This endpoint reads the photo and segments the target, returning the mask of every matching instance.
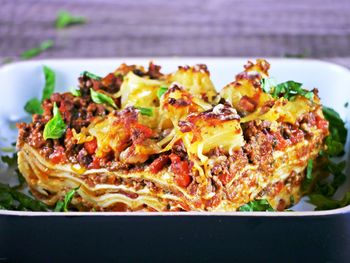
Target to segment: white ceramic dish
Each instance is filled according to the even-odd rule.
[[[0,138],[4,138],[0,142],[0,146],[14,140],[16,136],[16,131],[10,128],[14,122],[27,116],[23,109],[24,102],[33,97],[39,97],[44,83],[42,71],[42,66],[46,65],[52,68],[56,73],[56,91],[64,91],[77,84],[77,78],[82,71],[87,70],[102,76],[112,71],[122,63],[147,65],[150,60],[162,66],[163,73],[175,70],[180,65],[191,65],[201,63],[206,64],[210,71],[212,79],[218,91],[225,85],[234,80],[235,74],[241,72],[248,59],[244,58],[202,58],[127,58],[101,59],[47,60],[23,62],[6,65],[0,69],[1,94],[0,99]],[[346,108],[345,103],[350,101],[350,71],[338,65],[315,60],[297,59],[272,59],[267,59],[271,65],[270,76],[275,78],[279,82],[290,80],[301,82],[309,89],[317,87],[323,104],[335,109],[345,121],[348,129],[350,120],[350,106]],[[313,211],[313,206],[307,202],[307,198],[303,198],[297,205],[292,208],[295,212],[242,212],[208,213],[189,212],[185,215],[192,215],[263,216],[310,216],[340,214],[350,212],[350,206],[339,209],[324,211]],[[149,213],[129,212],[117,213],[104,212],[100,213],[78,212],[61,213],[47,212],[20,212],[0,210],[0,215],[34,215],[38,216],[55,215],[87,215],[91,216],[126,215],[142,216],[147,215],[184,215],[184,213]],[[350,189],[350,182],[349,177],[347,181],[338,191],[335,196],[340,197]],[[8,181],[6,174],[2,171],[0,175],[0,182]],[[349,137],[347,141],[345,159],[349,160]],[[349,161],[346,169],[346,175],[350,173]]]

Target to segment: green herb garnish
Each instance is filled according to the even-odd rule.
[[[96,75],[90,72],[86,71],[85,71],[81,73],[81,76],[86,76],[94,80],[100,80],[103,78],[101,77]]]
[[[349,102],[346,102],[344,105],[345,108],[347,108],[349,104]]]
[[[160,99],[161,98],[163,94],[167,92],[168,88],[167,86],[162,86],[158,89],[157,93],[157,97]]]
[[[151,108],[140,107],[136,107],[139,111],[140,109],[140,113],[143,115],[148,116],[150,117],[153,116],[153,109]]]
[[[77,187],[68,191],[66,195],[65,196],[63,202],[62,200],[57,202],[54,211],[57,212],[68,212],[68,206],[73,198],[76,192],[80,187],[80,186]]]
[[[258,199],[256,200],[248,202],[250,203],[245,204],[240,207],[239,207],[238,211],[275,211],[271,206],[267,200],[265,199]]]
[[[53,40],[45,40],[47,41],[43,41],[39,46],[40,47],[33,48],[26,51],[22,52],[20,56],[21,56],[22,59],[29,59],[33,57],[37,56],[48,49],[52,47],[54,44]]]
[[[41,105],[41,101],[40,100],[36,98],[33,98],[28,101],[27,102],[24,107],[25,111],[29,113],[30,114],[43,114],[43,109]]]
[[[274,98],[278,98],[282,96],[287,99],[290,100],[294,100],[297,95],[301,95],[310,100],[313,100],[314,95],[313,92],[302,89],[302,84],[297,82],[291,81],[287,81],[274,86],[270,92],[271,94]]]
[[[340,208],[346,206],[350,204],[350,192],[347,192],[343,198],[342,200],[336,200],[325,196],[321,194],[309,194],[310,202],[316,206],[315,210],[326,210]]]
[[[340,186],[344,183],[346,179],[346,175],[343,173],[343,169],[344,171],[346,165],[345,161],[343,161],[337,164],[329,160],[328,160],[327,164],[325,168],[333,175],[333,178],[332,182],[328,183],[322,182],[317,182],[317,183],[313,192],[315,194],[321,194],[327,197],[329,197],[333,196],[339,187]]]
[[[43,66],[43,70],[45,78],[45,85],[43,91],[42,97],[42,101],[45,99],[49,99],[53,93],[55,88],[55,73],[53,70],[46,66]]]
[[[55,88],[55,74],[53,70],[46,66],[44,66],[43,69],[45,80],[45,85],[42,94],[42,99],[40,100],[37,98],[33,98],[28,101],[25,105],[24,107],[25,111],[31,114],[40,114],[40,116],[44,112],[41,105],[43,100],[45,99],[49,99],[53,93]]]
[[[330,135],[326,138],[327,152],[331,157],[334,156],[340,156],[344,154],[344,146],[346,142],[347,134],[347,130],[344,122],[340,117],[338,113],[332,109],[328,107],[323,106],[323,112],[324,116],[329,122],[329,127]]]
[[[0,183],[0,209],[14,210],[19,211],[47,211],[48,207],[43,203],[28,196],[14,189],[7,185]]]
[[[54,104],[53,109],[53,118],[47,123],[46,124],[44,129],[43,136],[45,140],[50,139],[56,139],[61,138],[61,137],[64,133],[66,129],[66,125],[64,122],[57,106],[55,102]]]
[[[302,187],[304,190],[308,189],[313,180],[312,172],[313,166],[313,160],[309,159],[311,160],[308,160],[306,171],[306,174],[303,182]]]
[[[333,209],[342,207],[348,205],[350,202],[350,192],[347,193],[342,200],[335,200],[331,198],[337,190],[346,180],[346,176],[343,171],[344,171],[346,165],[345,160],[339,163],[335,163],[330,160],[330,157],[336,156],[340,156],[344,154],[344,146],[346,142],[347,132],[344,121],[340,117],[338,113],[332,109],[324,106],[323,109],[323,113],[325,117],[329,122],[329,128],[330,134],[325,141],[327,147],[326,151],[321,151],[319,155],[327,160],[324,168],[328,170],[333,176],[333,180],[330,182],[317,182],[314,191],[309,195],[310,199],[310,202],[316,206],[316,210]]]
[[[81,16],[74,16],[70,13],[67,11],[63,10],[58,13],[55,23],[55,27],[58,29],[61,29],[67,27],[71,25],[78,24],[83,24],[86,22],[86,18]]]
[[[12,166],[16,164],[17,164],[17,153],[15,153],[11,156],[6,156],[8,155],[2,156],[1,157],[2,162],[7,164],[8,166]]]
[[[115,103],[112,98],[102,93],[96,91],[91,88],[90,87],[90,92],[92,101],[98,104],[107,104],[115,108],[117,108],[116,104]]]
[[[77,89],[73,87],[71,87],[70,89],[70,93],[71,92],[73,96],[78,97],[82,96],[81,95],[81,93],[80,89]]]

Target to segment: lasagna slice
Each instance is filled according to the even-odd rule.
[[[160,67],[150,63],[148,70],[139,66],[123,64],[114,72],[102,78],[85,73],[79,78],[79,94],[56,93],[42,103],[43,115],[33,115],[32,123],[19,123],[18,152],[19,168],[36,198],[52,206],[62,199],[69,190],[78,188],[71,204],[71,208],[81,211],[235,211],[253,200],[266,199],[275,210],[283,210],[299,200],[306,190],[302,187],[309,161],[315,160],[324,146],[324,140],[328,133],[328,124],[322,113],[322,108],[316,89],[308,93],[299,87],[302,92],[294,93],[286,88],[278,91],[276,85],[267,90],[264,84],[268,77],[269,64],[264,60],[258,60],[255,64],[248,62],[244,71],[218,93],[215,89],[206,66],[202,65],[180,67],[173,74],[161,74]],[[59,135],[51,136],[47,131],[50,121],[58,118],[63,129]]]

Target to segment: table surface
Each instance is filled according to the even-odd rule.
[[[152,57],[163,56],[232,56],[255,57],[279,57],[302,54],[303,56],[331,61],[350,67],[350,0],[296,0],[292,1],[278,0],[234,0],[198,0],[186,1],[182,0],[172,1],[150,0],[119,1],[105,0],[0,0],[0,55],[1,61],[6,58],[18,59],[21,52],[39,45],[43,40],[54,39],[55,46],[35,58],[109,57],[142,56]],[[86,16],[87,24],[74,26],[59,30],[55,29],[54,23],[58,10],[67,10],[76,15]]]

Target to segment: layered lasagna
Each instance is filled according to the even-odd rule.
[[[328,133],[328,123],[323,116],[322,107],[316,89],[308,91],[292,82],[266,87],[269,80],[269,62],[257,59],[256,63],[248,62],[234,80],[217,93],[206,65],[180,66],[177,71],[169,74],[161,74],[160,67],[151,62],[147,70],[141,66],[123,64],[113,72],[102,78],[85,71],[79,78],[79,88],[73,93],[55,93],[42,104],[43,114],[33,114],[31,123],[18,123],[19,135],[17,144],[19,167],[35,197],[48,205],[53,206],[72,189],[77,189],[70,205],[73,210],[86,211],[235,211],[244,205],[255,200],[267,200],[274,210],[283,210],[297,202],[305,192],[302,186],[306,176],[308,163],[317,158],[324,145],[324,140]],[[52,136],[47,126],[54,119],[60,121],[51,131],[60,126],[60,131]]]

